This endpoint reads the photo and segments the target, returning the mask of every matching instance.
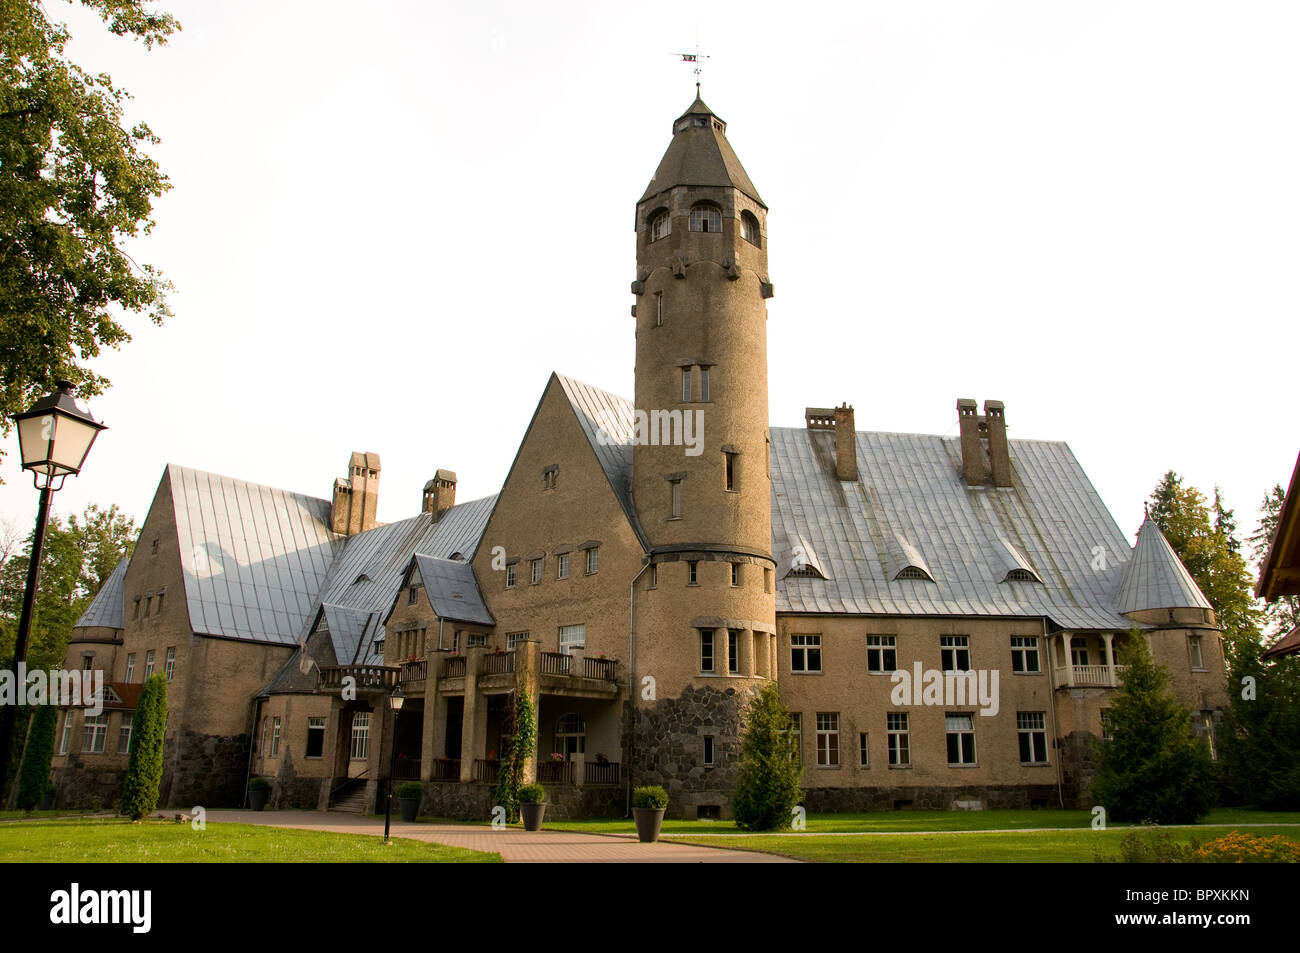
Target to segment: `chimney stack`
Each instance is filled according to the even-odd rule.
[[[996,400],[985,400],[985,415],[978,415],[976,401],[964,398],[957,401],[963,478],[968,486],[981,486],[991,481],[995,487],[1009,487],[1014,486],[1007,442],[1004,403]]]
[[[422,512],[433,514],[433,522],[440,520],[444,512],[454,506],[457,477],[454,472],[443,469],[437,469],[434,478],[425,483],[422,500]]]
[[[856,481],[858,477],[856,454],[856,437],[853,407],[846,403],[834,409],[835,447],[835,465],[837,478],[841,481]]]
[[[350,459],[347,477],[336,479],[333,492],[331,519],[331,528],[334,533],[350,536],[369,530],[376,525],[378,486],[380,471],[379,454],[371,452],[354,452]]]

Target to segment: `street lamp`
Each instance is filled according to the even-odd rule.
[[[18,433],[22,469],[32,471],[34,484],[41,492],[14,654],[15,677],[19,665],[25,662],[27,646],[35,596],[38,586],[43,543],[51,495],[62,487],[67,476],[78,474],[98,433],[107,428],[77,406],[74,399],[75,386],[67,381],[59,381],[55,392],[37,402],[27,411],[13,416]],[[0,792],[5,791],[17,706],[5,706],[0,725]]]
[[[388,697],[388,704],[393,713],[393,732],[390,755],[390,768],[388,778],[385,817],[384,843],[389,845],[390,841],[389,835],[391,814],[391,804],[393,797],[393,775],[395,768],[395,764],[397,745],[397,728],[404,697],[399,684]]]

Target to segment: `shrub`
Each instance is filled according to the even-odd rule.
[[[163,773],[164,738],[167,715],[167,681],[161,673],[156,673],[145,680],[133,721],[120,812],[137,821],[150,813],[157,807]]]
[[[1120,852],[1118,856],[1105,856],[1097,854],[1094,859],[1100,862],[1141,863],[1187,863],[1198,844],[1194,840],[1185,845],[1174,841],[1170,832],[1161,830],[1153,825],[1145,825],[1125,833],[1120,842]]]
[[[521,786],[518,790],[518,801],[521,803],[542,803],[546,801],[546,791],[543,785],[536,783]]]
[[[746,708],[739,782],[730,802],[737,826],[743,830],[781,830],[790,827],[794,809],[804,797],[800,783],[802,771],[795,740],[790,730],[791,719],[781,700],[775,683],[769,682],[762,687]]]
[[[255,776],[250,778],[248,785],[248,791],[269,791],[272,786],[268,779],[259,776]]]
[[[29,731],[19,774],[16,806],[20,809],[29,812],[38,808],[50,788],[49,779],[54,747],[58,709],[52,705],[42,705],[37,708]]]
[[[637,808],[664,809],[668,806],[669,796],[662,786],[653,785],[635,788],[632,795],[633,806]]]
[[[424,788],[422,783],[417,781],[406,781],[401,783],[397,786],[396,793],[399,798],[413,799],[414,798],[421,798],[424,792]]]
[[[1234,831],[1229,834],[1214,838],[1192,851],[1189,859],[1194,862],[1211,863],[1300,863],[1300,843],[1282,835],[1267,837],[1241,831]]]

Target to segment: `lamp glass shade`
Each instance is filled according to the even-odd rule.
[[[15,416],[20,444],[20,452],[23,468],[52,477],[74,475],[79,472],[98,433],[106,428],[78,409],[67,394],[57,393],[37,403],[31,411]]]
[[[389,697],[389,704],[391,709],[396,712],[400,712],[404,702],[404,695],[398,687],[393,690]]]

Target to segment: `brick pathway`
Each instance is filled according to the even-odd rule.
[[[717,849],[662,841],[644,845],[631,838],[594,834],[554,831],[525,832],[517,828],[494,830],[485,826],[418,824],[406,824],[394,818],[391,835],[500,854],[505,862],[647,862],[670,863],[774,863],[793,862],[786,858],[755,852]],[[383,836],[383,818],[334,812],[210,810],[206,820],[216,823],[225,822]]]

